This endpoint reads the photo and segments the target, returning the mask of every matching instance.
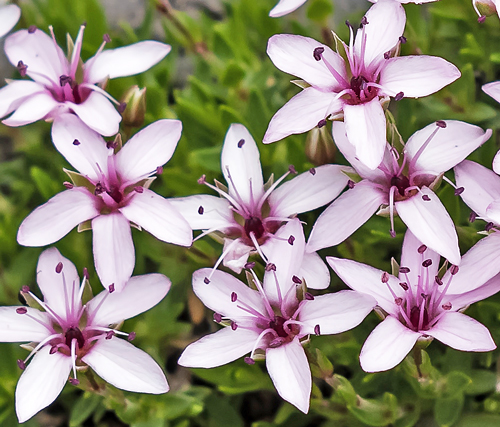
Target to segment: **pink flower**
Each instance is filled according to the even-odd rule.
[[[25,360],[17,361],[23,371],[16,389],[16,411],[20,423],[24,422],[53,402],[62,390],[72,370],[73,375],[68,382],[78,386],[77,371],[88,366],[107,382],[118,388],[129,391],[157,394],[166,393],[169,388],[163,371],[150,356],[124,340],[117,338],[119,334],[133,340],[135,333],[128,334],[109,327],[150,309],[162,300],[169,290],[171,282],[161,274],[150,274],[131,278],[120,294],[104,291],[86,303],[82,303],[82,294],[89,285],[85,277],[81,284],[75,266],[52,247],[41,254],[37,268],[37,281],[45,301],[38,299],[27,286],[23,287],[22,294],[40,305],[44,311],[28,307],[0,307],[0,342],[33,342],[33,350]]]
[[[224,250],[220,260],[226,266],[239,273],[246,263],[250,253],[259,250],[264,259],[269,246],[273,244],[275,234],[282,224],[295,215],[315,209],[333,200],[346,186],[348,178],[344,173],[353,170],[347,166],[327,165],[312,169],[277,187],[290,172],[273,182],[264,183],[257,145],[247,129],[242,124],[232,124],[228,131],[223,146],[221,158],[222,171],[228,185],[227,189],[217,181],[215,186],[207,184],[204,177],[199,181],[221,194],[222,198],[206,195],[197,195],[173,200],[174,205],[183,215],[194,230],[206,230],[204,234],[217,233],[222,234],[225,239]],[[311,273],[323,271],[323,279],[308,280],[308,284],[315,283],[322,288],[328,287],[329,281],[328,269],[318,255],[312,253],[307,255],[305,264],[309,265]]]
[[[253,290],[231,275],[217,270],[207,285],[207,278],[212,269],[200,269],[193,274],[193,290],[207,307],[215,311],[214,320],[228,326],[188,346],[178,360],[181,366],[208,368],[224,365],[249,353],[251,357],[245,357],[246,362],[252,364],[258,359],[265,356],[267,369],[280,396],[303,412],[308,413],[312,382],[310,368],[302,344],[311,334],[320,335],[341,333],[358,325],[374,307],[376,301],[371,297],[350,291],[344,291],[314,297],[310,294],[302,291],[303,299],[297,299],[297,292],[303,284],[298,275],[305,244],[300,222],[296,219],[283,226],[283,233],[295,238],[282,240],[275,245],[276,251],[266,271],[263,286],[254,273],[254,282],[259,290]]]
[[[269,16],[274,17],[280,17],[290,13],[294,11],[304,4],[308,0],[279,0],[275,7],[270,11]]]
[[[12,4],[6,4],[6,0],[0,0],[0,37],[2,37],[8,33],[16,24],[20,18],[21,12],[20,8],[16,5]]]
[[[396,213],[418,239],[457,266],[460,262],[460,255],[455,227],[452,220],[440,200],[432,190],[445,172],[460,162],[472,152],[490,138],[492,130],[484,131],[480,128],[463,122],[449,120],[435,122],[412,135],[405,146],[402,160],[395,149],[387,145],[383,161],[376,170],[371,170],[358,160],[351,145],[347,140],[345,126],[342,122],[333,123],[333,133],[337,146],[363,179],[358,184],[351,183],[352,188],[335,200],[320,216],[314,226],[309,239],[308,248],[312,252],[341,243],[363,224],[378,210],[381,205],[386,206],[391,219],[391,235],[395,235],[393,223],[393,217]],[[455,193],[459,194],[462,189],[457,188]],[[339,228],[334,224],[344,224]]]
[[[384,371],[392,368],[399,364],[419,340],[430,340],[434,338],[455,349],[465,351],[490,351],[496,348],[488,329],[480,323],[461,312],[473,302],[482,300],[500,291],[500,264],[496,261],[500,239],[483,239],[465,254],[459,268],[452,265],[440,280],[438,276],[439,264],[439,255],[423,245],[408,230],[403,244],[401,264],[398,277],[366,265],[349,260],[327,257],[329,264],[343,281],[354,290],[373,296],[386,317],[373,331],[367,339],[361,351],[360,357],[361,367],[368,372]]]
[[[185,246],[192,245],[192,232],[189,225],[169,201],[148,189],[154,175],[171,158],[181,134],[182,124],[176,120],[159,120],[137,133],[115,155],[113,147],[107,147],[105,141],[95,132],[88,128],[74,115],[67,114],[55,119],[52,129],[52,139],[57,149],[80,174],[72,173],[76,185],[66,183],[67,190],[60,193],[35,210],[24,220],[19,229],[17,239],[20,244],[26,246],[45,246],[57,241],[63,237],[77,225],[90,220],[93,233],[93,247],[95,267],[103,285],[108,288],[113,284],[117,292],[121,290],[132,274],[135,262],[134,249],[130,227],[131,223],[148,231],[162,241]]]
[[[349,46],[343,44],[348,60],[347,65],[340,54],[311,38],[286,34],[276,35],[270,38],[267,52],[272,61],[280,70],[298,76],[309,85],[278,111],[272,119],[264,138],[264,144],[277,141],[291,134],[303,133],[317,126],[324,126],[327,119],[335,119],[343,117],[349,142],[354,146],[359,160],[372,170],[382,162],[386,141],[386,120],[382,104],[392,97],[397,100],[406,97],[421,97],[434,93],[458,78],[461,74],[455,66],[441,58],[429,56],[392,57],[394,51],[398,50],[400,41],[405,41],[403,34],[406,19],[404,10],[400,3],[390,0],[381,0],[372,6],[363,19],[355,39],[351,25],[351,41]]]
[[[0,118],[14,113],[2,122],[9,126],[20,126],[47,118],[53,118],[63,113],[71,112],[75,114],[89,127],[102,135],[109,136],[118,133],[121,116],[114,108],[112,102],[118,104],[103,88],[108,79],[138,74],[148,69],[157,63],[169,53],[171,46],[154,41],[146,41],[113,50],[103,51],[104,46],[109,41],[109,36],[105,35],[103,44],[95,55],[82,65],[80,55],[83,38],[84,26],[81,26],[69,61],[55,40],[52,32],[52,38],[36,28],[18,31],[7,38],[5,42],[5,52],[11,63],[19,68],[20,74],[29,76],[33,81],[23,80],[13,80],[0,91]]]

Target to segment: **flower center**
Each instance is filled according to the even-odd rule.
[[[265,233],[265,229],[263,224],[260,218],[255,216],[251,216],[251,217],[245,220],[244,229],[248,237],[250,237],[250,233],[253,233],[255,237],[257,240],[261,238],[264,234]]]
[[[405,191],[410,185],[409,179],[405,176],[404,175],[400,175],[398,176],[394,176],[392,177],[390,182],[391,186],[395,186],[397,189],[401,197],[405,197]]]
[[[65,333],[65,342],[68,347],[71,348],[71,344],[74,338],[75,340],[76,338],[78,345],[79,349],[83,348],[85,344],[85,339],[82,333],[78,327],[69,327]]]
[[[421,330],[425,330],[429,329],[429,316],[427,308],[423,308],[422,323],[420,329],[419,326],[421,314],[421,310],[420,307],[414,306],[411,309],[409,319],[411,323],[408,327],[416,331]]]

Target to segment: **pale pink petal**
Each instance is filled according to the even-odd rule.
[[[350,105],[344,105],[344,121],[348,140],[355,148],[357,158],[366,166],[370,169],[375,169],[379,166],[383,159],[386,146],[386,123],[385,114],[378,98],[376,96],[374,99],[364,104]]]
[[[495,294],[500,291],[500,275],[496,275],[485,283],[477,287],[471,287],[472,290],[461,293],[455,294],[453,287],[454,283],[453,283],[443,299],[443,304],[451,304],[451,310],[456,311],[465,308],[474,303],[485,299]]]
[[[285,15],[294,11],[306,2],[308,0],[280,0],[276,6],[270,11],[269,16],[274,17],[280,17]]]
[[[247,329],[239,328],[233,331],[230,327],[226,327],[217,332],[203,337],[199,340],[187,346],[177,362],[182,366],[196,368],[211,368],[223,365],[233,361],[251,352],[259,335],[259,332]]]
[[[483,325],[474,319],[461,313],[455,312],[446,312],[433,327],[426,331],[427,334],[449,346],[457,350],[466,351],[477,351],[481,352],[494,350],[496,346],[488,329]]]
[[[363,370],[367,372],[377,372],[389,370],[398,365],[412,349],[421,334],[410,329],[401,324],[396,318],[389,316],[377,326],[367,338],[361,350],[360,357],[360,363]]]
[[[458,244],[458,239],[454,224],[448,213],[442,203],[432,190],[426,187],[422,187],[419,193],[414,196],[402,201],[395,202],[396,209],[401,219],[413,233],[417,239],[434,251],[450,261],[451,263],[456,265],[460,264],[461,259]],[[423,195],[430,199],[431,200],[424,200]]]
[[[62,390],[67,381],[72,365],[71,358],[59,352],[52,354],[48,354],[52,346],[49,345],[42,348],[33,358],[21,376],[17,385],[15,394],[16,402],[16,411],[19,422],[23,423],[29,419],[41,410],[49,405],[55,400]]]
[[[13,28],[20,18],[21,12],[20,8],[16,5],[6,5],[0,8],[0,37],[3,37],[5,35]]]
[[[299,277],[304,278],[307,288],[314,289],[327,289],[330,283],[330,274],[327,266],[320,256],[315,252],[309,253],[305,252],[303,257],[302,264],[300,268]]]
[[[159,394],[166,393],[169,389],[168,383],[162,370],[158,364],[145,352],[137,348],[125,340],[114,337],[110,339],[100,339],[81,360],[88,365],[104,380],[117,388],[128,391],[144,393]]]
[[[263,139],[263,144],[271,143],[282,139],[292,134],[298,134],[306,132],[317,126],[320,121],[323,120],[331,114],[341,111],[343,102],[337,96],[336,92],[323,92],[312,87],[310,87],[301,91],[291,99],[273,116]]]
[[[340,244],[346,239],[372,216],[382,204],[387,202],[387,195],[381,190],[373,185],[368,181],[362,181],[336,199],[318,218],[312,229],[307,245],[307,252],[314,252],[323,248],[334,246]]]
[[[457,186],[465,188],[461,195],[465,203],[475,212],[480,216],[487,219],[486,211],[489,205],[494,201],[500,199],[500,177],[492,171],[481,165],[471,161],[465,160],[454,168],[455,177]]]
[[[143,189],[141,193],[136,192],[126,206],[119,209],[122,214],[130,221],[140,226],[162,241],[183,246],[190,246],[192,243],[192,232],[191,228],[187,222],[181,215],[169,202],[170,201],[147,189]]]
[[[60,104],[49,94],[46,92],[39,92],[23,100],[12,115],[1,122],[7,126],[16,127],[26,125],[45,118],[52,110],[57,108]]]
[[[439,128],[433,123],[418,131],[413,134],[408,141],[405,147],[405,152],[410,163],[410,174],[421,172],[430,173],[437,175],[447,171],[463,161],[467,156],[490,138],[492,133],[491,129],[485,131],[481,128],[464,122],[452,120],[445,120],[446,128]],[[424,146],[431,135],[437,128],[437,132],[419,154],[418,153],[422,146]]]
[[[351,329],[360,324],[377,304],[377,302],[372,296],[354,291],[346,290],[338,292],[314,297],[314,300],[303,300],[298,319],[301,321],[301,334],[314,334],[318,324],[321,335],[337,334]]]
[[[268,200],[271,208],[270,216],[281,217],[285,218],[292,215],[310,211],[326,204],[330,202],[340,194],[347,184],[349,177],[343,172],[355,172],[350,168],[345,166],[335,165],[323,165],[303,173],[279,186],[277,189],[272,192]]]
[[[89,322],[94,325],[106,326],[112,324],[116,324],[122,321],[133,317],[148,310],[153,307],[161,301],[169,291],[172,282],[165,276],[161,274],[148,274],[146,275],[132,277],[127,283],[121,292],[114,292],[110,294],[107,290],[102,291],[87,304],[89,318]]]
[[[341,85],[327,67],[325,60],[332,66],[343,79],[348,80],[344,61],[340,55],[327,46],[311,38],[297,35],[285,34],[278,34],[271,37],[268,42],[267,52],[271,60],[278,69],[287,73],[298,77],[304,80],[310,84],[325,91],[332,91],[339,92],[344,85]],[[314,50],[319,47],[324,49],[322,55],[324,59],[317,61],[314,57]]]
[[[495,224],[500,224],[500,200],[497,200],[490,203],[487,208],[485,217],[482,219],[491,219],[491,221]]]
[[[28,307],[21,307],[28,311],[24,315],[16,312],[20,307],[0,307],[0,342],[40,342],[51,334],[49,327],[52,319],[45,313],[33,308]]]
[[[302,412],[307,413],[309,408],[312,380],[308,361],[303,348],[298,339],[296,337],[292,342],[284,344],[276,348],[267,348],[266,353],[266,364],[268,372],[275,386],[278,393],[282,398],[298,408]]]
[[[144,41],[116,49],[106,50],[89,59],[85,65],[85,80],[92,83],[102,82],[108,78],[112,79],[119,77],[130,76],[144,72],[162,60],[171,51],[171,46],[166,44],[155,41]]]
[[[117,292],[120,292],[131,276],[135,265],[135,254],[129,222],[126,217],[119,212],[115,212],[107,215],[100,215],[92,220],[94,261],[96,270],[102,284],[106,288],[113,284]]]
[[[500,172],[500,151],[498,151],[495,156],[493,160],[492,167],[495,173],[499,174]]]
[[[500,81],[496,81],[484,85],[482,86],[482,90],[488,95],[494,99],[498,102],[500,102]]]
[[[18,243],[24,246],[46,246],[59,240],[79,224],[93,218],[100,214],[95,206],[94,197],[89,191],[81,187],[79,188],[75,188],[61,192],[52,198],[46,203],[35,209],[21,224],[18,231],[17,238]]]
[[[224,238],[224,242],[223,251],[225,254],[223,261],[223,265],[231,270],[239,275],[246,264],[248,260],[250,253],[254,248],[246,244],[239,238],[233,240],[228,238]]]
[[[111,101],[102,94],[95,91],[92,91],[88,98],[80,104],[75,104],[70,102],[66,102],[66,105],[89,127],[101,135],[106,136],[111,136],[116,134],[119,129],[119,124],[123,118],[121,116],[116,110]]]
[[[37,93],[45,92],[44,86],[32,81],[24,80],[13,80],[1,89],[0,90],[0,117],[3,117],[11,113],[15,110],[29,97]]]
[[[106,143],[102,137],[83,123],[78,117],[72,114],[63,114],[55,119],[52,128],[52,140],[56,148],[76,170],[94,182],[98,182],[102,179],[102,175],[108,176],[108,157],[111,151],[106,147]]]
[[[177,120],[168,120],[158,120],[140,131],[131,138],[116,155],[116,168],[121,177],[127,181],[133,183],[156,172],[157,168],[162,166],[169,161],[173,154],[181,136],[182,128],[182,123]]]
[[[383,93],[390,96],[394,96],[402,92],[405,97],[410,97],[414,98],[426,96],[436,92],[459,78],[461,74],[458,68],[449,62],[439,57],[422,55],[418,56],[407,56],[391,58],[384,63],[380,73],[380,83]]]

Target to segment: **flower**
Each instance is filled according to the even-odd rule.
[[[2,122],[9,126],[21,126],[46,118],[53,118],[68,112],[76,114],[87,126],[104,136],[114,135],[118,132],[121,116],[113,106],[112,102],[119,104],[103,89],[107,79],[133,75],[143,72],[157,63],[169,53],[171,46],[154,41],[144,41],[129,46],[111,50],[103,51],[105,44],[110,41],[109,36],[105,34],[103,43],[95,55],[82,65],[80,55],[85,27],[81,26],[69,60],[65,57],[63,52],[57,44],[51,27],[52,38],[34,27],[16,32],[5,40],[5,52],[10,62],[19,69],[22,76],[27,75],[34,81],[14,80],[0,90],[0,118],[14,113]]]
[[[41,306],[43,311],[29,307],[0,307],[0,342],[16,342],[31,341],[32,353],[23,361],[19,359],[18,364],[23,371],[16,389],[16,413],[21,424],[54,401],[63,388],[72,370],[73,376],[68,382],[78,386],[77,371],[90,367],[103,379],[117,388],[129,391],[157,394],[166,393],[169,388],[163,371],[151,357],[128,342],[116,337],[121,334],[130,340],[134,338],[134,333],[129,334],[116,330],[112,326],[150,309],[163,299],[170,287],[170,280],[161,274],[150,274],[131,278],[121,293],[102,292],[84,305],[81,298],[88,283],[86,278],[80,283],[75,266],[54,248],[49,248],[40,255],[37,268],[37,281],[45,301],[40,300],[25,286],[22,290],[22,295]]]
[[[303,412],[308,413],[312,382],[310,368],[302,344],[311,334],[320,335],[340,333],[357,326],[373,308],[375,300],[371,297],[348,290],[314,297],[306,291],[300,301],[297,297],[297,291],[303,284],[297,275],[301,264],[305,243],[300,223],[296,218],[284,226],[286,233],[294,237],[292,245],[285,239],[276,244],[274,256],[270,258],[273,268],[266,268],[263,286],[253,273],[256,290],[250,288],[229,274],[216,270],[208,284],[206,280],[211,269],[200,269],[193,274],[193,290],[207,307],[215,311],[214,320],[228,326],[189,345],[182,354],[178,362],[181,366],[209,368],[223,365],[250,353],[250,357],[245,357],[245,361],[250,364],[255,363],[255,359],[265,356],[267,369],[280,396]]]
[[[494,14],[498,14],[497,1],[495,0],[472,0],[473,6],[478,16],[478,22],[481,23],[485,22],[486,17],[490,16]],[[484,91],[484,86],[483,89]]]
[[[274,17],[280,17],[290,13],[294,11],[304,4],[308,0],[280,0],[272,10],[270,11],[269,16]]]
[[[269,40],[267,52],[276,67],[283,71],[298,76],[309,85],[293,98],[273,116],[262,142],[271,143],[290,135],[308,131],[316,126],[321,127],[325,125],[328,118],[335,119],[343,117],[349,142],[353,145],[361,162],[371,169],[375,169],[382,161],[386,139],[386,120],[382,104],[392,97],[398,100],[404,97],[421,97],[434,93],[457,79],[461,74],[454,65],[441,58],[430,56],[391,57],[405,39],[402,35],[405,27],[405,12],[400,3],[392,0],[381,0],[372,6],[363,19],[354,41],[353,29],[350,25],[351,41],[349,47],[342,42],[347,56],[347,65],[342,57],[327,46],[307,37],[286,34],[274,35]]]
[[[395,236],[393,218],[395,212],[418,239],[434,251],[446,258],[454,264],[460,264],[460,255],[455,227],[452,220],[439,199],[432,190],[445,172],[460,162],[473,151],[489,139],[492,133],[490,129],[484,131],[479,127],[458,121],[446,120],[431,124],[413,134],[405,146],[402,159],[393,147],[386,145],[384,160],[376,170],[371,170],[358,160],[351,145],[347,140],[345,126],[342,122],[333,123],[333,133],[337,146],[363,179],[358,184],[351,183],[352,188],[335,200],[320,216],[313,227],[308,244],[308,250],[314,251],[341,243],[370,218],[381,205],[388,206],[391,219],[391,235]],[[464,190],[460,186],[455,193],[457,194]],[[342,227],[334,226],[341,223]]]
[[[171,158],[181,134],[182,124],[177,120],[159,120],[137,133],[115,154],[113,144],[108,144],[95,132],[88,128],[74,115],[67,114],[56,118],[52,128],[52,139],[57,149],[81,175],[70,172],[75,184],[65,183],[67,190],[60,193],[32,212],[22,223],[18,231],[17,239],[20,244],[26,246],[45,246],[57,241],[63,237],[77,225],[90,220],[93,233],[93,250],[96,270],[103,285],[108,288],[113,284],[117,292],[121,290],[132,274],[135,263],[134,249],[130,227],[130,223],[146,230],[162,241],[189,247],[192,242],[192,231],[188,224],[176,209],[167,200],[148,189],[152,175],[162,170],[162,166]]]
[[[497,251],[500,244],[500,239],[484,238],[465,254],[459,267],[452,265],[441,279],[438,275],[439,265],[439,255],[420,243],[411,232],[407,231],[403,244],[399,277],[351,260],[327,257],[327,261],[340,278],[352,289],[373,296],[384,313],[385,319],[371,333],[364,344],[360,356],[361,367],[367,372],[385,371],[398,365],[418,341],[436,339],[455,349],[465,351],[490,351],[496,348],[488,329],[480,323],[461,312],[471,304],[491,296],[500,290],[500,267],[497,261]]]
[[[312,169],[277,187],[291,172],[295,172],[293,168],[274,183],[270,182],[264,184],[257,145],[247,129],[242,124],[234,124],[229,127],[224,143],[221,157],[222,171],[228,185],[227,189],[217,181],[215,186],[208,184],[203,176],[199,181],[220,194],[223,198],[207,195],[197,195],[176,199],[171,202],[183,215],[194,230],[206,230],[203,235],[219,231],[225,238],[224,250],[219,262],[223,260],[224,265],[239,273],[247,261],[249,254],[257,249],[264,258],[268,247],[273,244],[275,234],[282,224],[294,215],[315,209],[329,202],[337,196],[347,184],[348,178],[344,173],[353,170],[347,166],[327,165]],[[307,264],[316,265],[309,271],[319,271],[319,266],[324,264],[316,254],[306,255]],[[326,288],[329,283],[328,268],[324,266],[325,276],[320,285]],[[320,284],[316,279],[310,281]]]
[[[21,14],[21,10],[17,5],[11,4],[6,4],[6,0],[0,0],[0,37],[4,36],[15,26],[19,19]]]

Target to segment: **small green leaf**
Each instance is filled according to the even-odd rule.
[[[434,409],[434,413],[435,419],[437,423],[440,427],[448,427],[453,425],[460,417],[462,410],[464,402],[463,394],[459,394],[458,396],[450,398],[437,398],[435,402]]]
[[[83,422],[88,419],[100,403],[102,401],[102,397],[96,394],[88,392],[85,392],[76,402],[72,409],[69,422],[70,427],[75,427],[80,426]]]

